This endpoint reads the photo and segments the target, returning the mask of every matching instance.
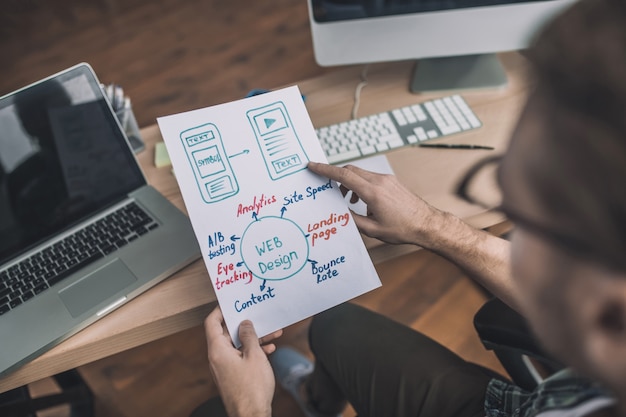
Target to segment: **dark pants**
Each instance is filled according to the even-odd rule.
[[[346,303],[315,316],[310,329],[309,342],[316,359],[315,368],[307,387],[312,403],[318,410],[332,415],[340,412],[348,400],[360,417],[414,416],[427,417],[464,416],[484,416],[483,404],[487,384],[494,375],[484,368],[466,361],[433,340],[407,327],[378,314],[358,306]]]

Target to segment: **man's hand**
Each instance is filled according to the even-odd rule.
[[[352,166],[340,167],[311,162],[307,165],[311,171],[339,182],[344,196],[349,189],[356,194],[353,200],[359,198],[367,204],[368,210],[367,216],[354,215],[355,222],[361,231],[368,236],[378,238],[389,243],[412,243],[434,251],[456,264],[490,291],[519,312],[519,294],[510,275],[510,251],[509,242],[478,229],[473,228],[457,217],[436,209],[401,185],[395,176],[378,174]]]
[[[395,176],[374,173],[354,166],[339,167],[320,163],[310,162],[308,166],[309,170],[324,177],[330,178],[340,183],[342,192],[346,194],[348,190],[353,191],[352,204],[360,198],[367,206],[367,216],[353,215],[356,225],[366,235],[394,244],[409,243],[428,247],[432,237],[429,232],[436,230],[437,223],[442,221],[444,215],[410,191],[399,182]]]
[[[242,343],[241,350],[236,349],[233,345],[229,334],[225,326],[221,310],[217,306],[204,321],[209,361],[213,376],[217,384],[226,409],[230,417],[271,417],[271,406],[275,385],[274,375],[266,355],[272,353],[275,349],[275,345],[269,342],[283,334],[281,330],[263,338],[259,339],[251,322],[247,320],[241,323],[239,327],[239,337]]]

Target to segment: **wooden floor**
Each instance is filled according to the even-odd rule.
[[[0,55],[2,62],[0,95],[81,61],[90,62],[103,82],[120,84],[131,98],[140,127],[154,123],[156,117],[241,98],[252,88],[275,88],[333,70],[319,67],[314,62],[306,5],[304,0],[275,0],[271,2],[200,0],[34,0],[9,1],[0,15]],[[218,394],[208,369],[203,332],[199,327],[82,367],[80,371],[96,393],[97,417],[187,416],[200,402]],[[359,298],[357,302],[426,333],[469,360],[501,370],[494,356],[483,349],[473,331],[472,317],[487,296],[454,266],[432,253],[421,251],[377,266],[383,287]],[[307,321],[288,328],[279,343],[294,346],[309,355],[306,337]],[[278,387],[274,403],[276,417],[301,415],[288,395]],[[33,391],[48,390],[51,381],[43,381],[32,386]],[[48,412],[47,416],[65,416],[68,411],[62,408]],[[349,409],[345,415],[355,415]]]

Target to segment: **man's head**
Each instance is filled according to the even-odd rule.
[[[626,3],[622,0],[582,0],[547,27],[529,53],[536,80],[536,89],[532,92],[500,169],[500,178],[504,191],[504,208],[517,225],[513,240],[513,273],[524,298],[526,314],[540,339],[559,358],[603,381],[626,396],[626,28]]]

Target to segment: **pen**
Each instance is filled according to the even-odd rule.
[[[488,146],[479,145],[463,144],[444,144],[441,143],[437,144],[418,144],[419,147],[437,148],[460,149],[479,149],[492,150],[495,148]]]

